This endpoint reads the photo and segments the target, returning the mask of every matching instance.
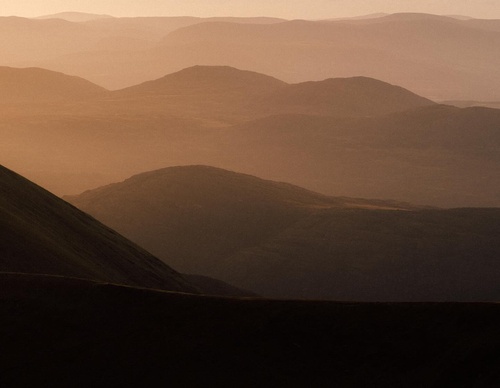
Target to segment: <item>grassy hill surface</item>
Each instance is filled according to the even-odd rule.
[[[500,209],[420,209],[403,203],[323,196],[291,185],[259,179],[255,177],[204,166],[188,166],[164,169],[135,176],[123,182],[89,191],[68,200],[160,257],[172,258],[172,265],[184,272],[211,276],[268,297],[376,301],[491,301],[500,299],[500,289],[498,285],[500,246]]]
[[[498,358],[500,313],[498,304],[377,304],[223,299],[143,290],[68,279],[0,274],[0,340],[2,344],[0,383],[4,386],[124,386],[128,387],[162,385],[179,386],[300,387],[313,386],[430,387],[455,386],[491,387],[499,384]]]

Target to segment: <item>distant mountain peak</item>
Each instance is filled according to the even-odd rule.
[[[203,94],[218,92],[222,93],[230,91],[262,92],[288,85],[286,83],[270,76],[251,71],[237,69],[229,66],[211,66],[197,65],[192,67],[186,68],[158,79],[150,81],[118,91],[118,93],[159,94],[192,94],[193,92]]]

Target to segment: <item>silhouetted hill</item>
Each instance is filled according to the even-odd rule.
[[[297,113],[351,117],[382,115],[436,104],[434,102],[416,95],[402,88],[376,80],[364,77],[358,77],[346,79],[329,79],[322,81],[297,84],[287,84],[272,77],[253,72],[245,71],[225,66],[195,66],[164,77],[112,93],[110,98],[121,101],[124,105],[123,109],[136,109],[144,104],[149,109],[166,110],[170,109],[178,115],[185,113],[191,116],[206,117],[220,117],[221,113],[228,117],[244,118],[249,117],[261,117],[274,114]]]
[[[271,114],[285,113],[329,115],[345,117],[352,117],[375,116],[413,109],[434,104],[435,103],[397,86],[391,85],[381,81],[365,77],[356,77],[352,78],[338,78],[315,82],[308,82],[289,85],[276,91],[268,97],[263,97],[263,110]]]
[[[161,257],[173,257],[175,266],[185,272],[207,275],[269,297],[380,301],[480,301],[500,299],[500,289],[497,285],[498,264],[496,259],[500,253],[500,209],[426,210],[389,202],[327,197],[292,186],[207,167],[194,166],[170,168],[139,175],[123,182],[84,193],[70,201]]]
[[[0,103],[35,103],[62,102],[86,99],[103,95],[106,91],[105,89],[81,78],[37,68],[28,68],[22,69],[6,67],[0,67]]]
[[[0,356],[0,385],[5,386],[34,386],[69,387],[109,386],[134,387],[142,386],[287,387],[333,386],[350,387],[444,387],[455,386],[494,387],[500,384],[498,361],[500,310],[498,304],[376,304],[222,299],[136,289],[68,279],[0,274],[0,341],[2,345]]]
[[[177,52],[176,60],[170,64],[181,67],[196,63],[240,67],[244,65],[256,71],[274,76],[287,82],[300,82],[334,77],[365,76],[400,85],[432,100],[441,99],[469,99],[494,100],[499,98],[494,86],[499,84],[500,79],[491,75],[500,58],[498,24],[466,21],[441,16],[416,14],[399,14],[373,19],[324,22],[292,21],[270,25],[242,25],[231,23],[201,23],[173,31],[163,40],[163,47],[155,54],[159,63],[169,53]]]
[[[256,94],[263,94],[277,89],[287,84],[272,77],[249,71],[241,70],[226,66],[194,66],[166,76],[156,80],[151,81],[116,92],[114,94],[123,95],[214,95],[233,93],[241,94],[249,97]]]
[[[47,274],[65,276],[144,287],[190,292],[198,292],[197,288],[192,285],[178,273],[145,251],[77,209],[9,170],[0,166],[0,228],[2,232],[0,238],[0,272]]]
[[[80,195],[65,198],[90,214],[129,237],[152,252],[162,257],[168,252],[172,265],[186,273],[209,275],[220,265],[224,258],[276,236],[302,218],[323,208],[356,207],[407,209],[410,205],[387,201],[373,201],[349,198],[335,198],[322,195],[288,184],[263,180],[255,177],[206,166],[185,166],[168,168],[138,175],[122,182],[86,192]]]
[[[420,14],[399,14],[376,18],[327,21],[286,21],[270,18],[110,18],[73,23],[60,19],[39,20],[16,18],[0,18],[1,38],[5,43],[0,51],[4,65],[20,67],[35,66],[77,75],[110,89],[120,89],[196,65],[229,66],[257,71],[293,83],[337,77],[366,76],[399,85],[433,100],[499,100],[500,79],[495,73],[499,63],[500,22],[493,20],[460,20],[450,17]]]

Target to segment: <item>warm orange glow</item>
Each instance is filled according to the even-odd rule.
[[[316,0],[312,1],[298,0],[257,1],[239,0],[228,1],[224,0],[197,0],[193,1],[155,0],[134,1],[130,0],[110,1],[90,0],[83,2],[76,0],[61,0],[48,2],[40,0],[23,0],[1,5],[0,14],[5,15],[18,15],[31,17],[66,11],[76,11],[103,14],[110,14],[116,16],[174,16],[189,15],[205,17],[210,16],[268,16],[288,18],[310,18],[314,19],[361,15],[382,12],[390,13],[403,12],[419,12],[441,14],[462,14],[475,17],[492,18],[500,18],[500,6],[497,0],[458,1],[454,0],[424,0],[420,1],[406,0]]]

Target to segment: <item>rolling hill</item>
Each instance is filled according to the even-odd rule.
[[[376,387],[403,386],[407,387],[456,386],[493,387],[499,384],[498,357],[500,313],[498,304],[380,304],[247,300],[212,298],[123,287],[62,278],[0,274],[0,340],[3,350],[0,355],[0,383],[4,386],[33,386],[48,385],[56,387],[120,386],[128,387],[166,385],[171,386],[305,387],[310,386]]]
[[[150,81],[115,92],[114,95],[135,96],[173,95],[175,96],[184,95],[197,96],[195,95],[212,96],[224,95],[236,93],[244,95],[264,94],[277,89],[286,85],[285,83],[272,77],[249,71],[241,70],[226,66],[194,66],[172,74],[167,75],[159,79]]]
[[[170,168],[138,175],[123,182],[87,192],[68,200],[160,257],[172,257],[174,266],[185,272],[211,276],[268,297],[376,301],[491,301],[500,299],[500,291],[498,287],[500,243],[498,232],[500,228],[500,209],[421,209],[396,202],[327,197],[291,185],[262,180],[254,177],[202,166]]]
[[[234,116],[237,111],[241,117],[261,117],[269,115],[299,113],[342,117],[369,116],[383,115],[436,104],[432,101],[416,95],[405,89],[376,80],[364,77],[358,77],[346,79],[329,79],[321,81],[296,84],[289,84],[266,75],[225,66],[194,66],[162,78],[111,93],[113,100],[119,99],[134,100],[136,105],[145,104],[151,105],[158,104],[158,100],[165,99],[165,105],[158,105],[166,108],[174,106],[176,114],[186,111],[192,114],[194,107],[200,116],[216,116],[215,112],[226,111],[226,116]]]
[[[191,284],[178,273],[145,251],[75,208],[4,167],[0,167],[0,222],[2,233],[0,239],[0,272],[7,272],[55,275],[144,287],[189,292],[200,292],[197,288]]]
[[[367,77],[354,77],[350,78],[332,78],[321,81],[291,84],[272,93],[267,96],[260,96],[261,110],[271,115],[282,114],[306,114],[341,117],[355,117],[378,116],[434,105],[435,103],[400,87]]]
[[[67,75],[43,69],[35,68],[28,68],[22,69],[6,67],[0,67],[0,103],[6,104],[17,103],[47,103],[75,101],[93,98],[104,95],[107,90],[81,78]]]

